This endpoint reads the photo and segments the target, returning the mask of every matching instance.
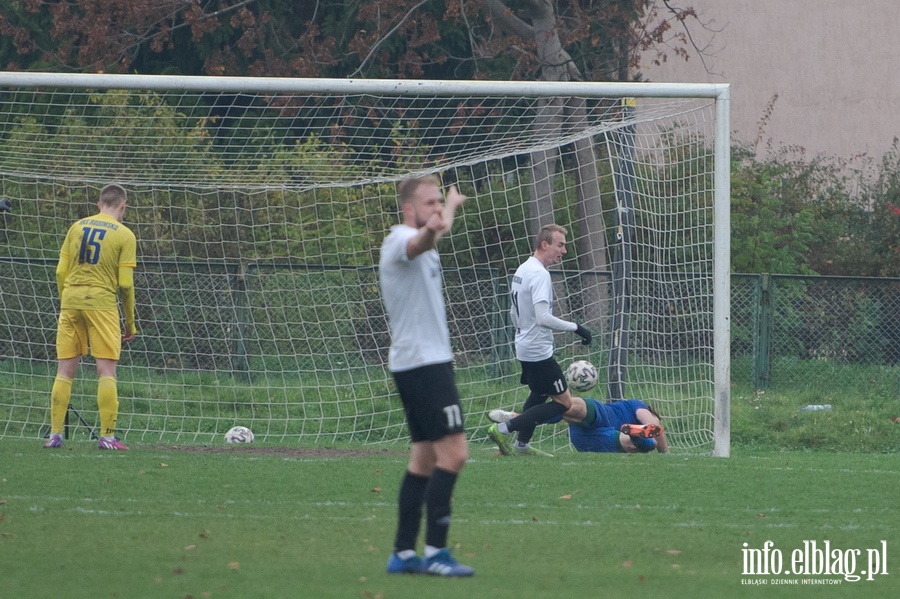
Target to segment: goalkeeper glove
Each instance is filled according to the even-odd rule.
[[[574,333],[582,338],[582,345],[589,345],[592,340],[592,335],[591,331],[582,325],[578,324]]]

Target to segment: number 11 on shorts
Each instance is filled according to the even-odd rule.
[[[462,426],[462,419],[460,405],[451,405],[443,408],[443,410],[447,418],[447,428],[451,430],[459,428]]]

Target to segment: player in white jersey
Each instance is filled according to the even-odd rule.
[[[553,299],[552,281],[548,268],[561,262],[566,252],[566,228],[551,223],[541,228],[536,238],[534,254],[521,265],[514,274],[511,286],[511,317],[516,330],[515,335],[516,356],[522,367],[521,383],[529,387],[530,393],[519,415],[511,420],[493,425],[487,431],[504,455],[529,454],[550,455],[530,447],[529,443],[536,426],[564,413],[571,407],[571,397],[561,368],[553,356],[554,344],[553,331],[570,331],[580,336],[584,345],[591,343],[591,332],[582,325],[560,319],[552,315]],[[514,445],[510,443],[509,435],[518,431],[518,437]]]
[[[393,551],[387,563],[387,573],[423,573],[442,576],[471,576],[475,570],[457,562],[447,548],[452,493],[458,476],[468,458],[468,449],[452,362],[453,358],[444,302],[440,259],[435,248],[439,239],[450,231],[456,210],[467,199],[453,187],[448,190],[445,202],[436,176],[404,179],[398,186],[398,196],[403,216],[402,224],[394,226],[382,244],[379,266],[380,284],[391,334],[388,366],[393,375],[405,412],[412,442],[410,457],[399,493],[398,521]],[[424,560],[417,555],[415,548],[424,506],[426,526]]]

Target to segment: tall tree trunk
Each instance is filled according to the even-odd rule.
[[[576,247],[579,264],[579,269],[582,273],[582,301],[584,308],[583,320],[600,334],[602,326],[606,321],[606,308],[609,295],[608,286],[599,273],[608,271],[608,252],[604,221],[600,196],[601,192],[599,177],[597,170],[597,157],[593,138],[578,138],[574,143],[575,150],[577,191],[578,200],[577,211],[579,232]],[[571,98],[569,102],[569,126],[578,129],[587,127],[587,109],[583,99]]]
[[[560,154],[559,148],[551,148],[546,150],[536,150],[530,154],[531,184],[529,190],[530,197],[528,231],[533,238],[542,226],[554,222],[553,199],[553,183]],[[562,99],[556,98],[541,101],[533,126],[538,138],[550,139],[562,133],[564,116]]]
[[[608,271],[608,251],[600,197],[600,183],[596,165],[597,157],[593,139],[588,137],[574,142],[577,189],[577,230],[570,232],[576,239],[579,269],[582,273],[581,302],[584,313],[576,317],[601,334],[607,325],[609,286],[599,273]],[[580,79],[580,74],[561,43],[554,4],[547,0],[523,0],[531,22],[531,27],[508,10],[501,0],[482,0],[496,23],[510,33],[534,42],[541,69],[541,79],[549,81],[568,81]],[[531,183],[528,227],[531,235],[535,235],[542,225],[553,222],[553,190],[560,150],[555,148],[550,150],[537,150],[530,154]],[[588,110],[583,100],[576,98],[552,98],[541,102],[533,126],[537,139],[547,139],[588,127]],[[561,313],[568,313],[567,306],[559,305]],[[562,299],[569,294],[556,294]]]

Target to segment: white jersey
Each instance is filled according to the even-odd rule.
[[[427,365],[450,362],[453,358],[444,302],[441,267],[438,253],[434,248],[410,260],[407,253],[407,243],[419,230],[404,224],[393,226],[381,246],[379,276],[382,295],[392,339],[389,352],[388,367],[391,372],[401,372]]]
[[[525,362],[536,362],[552,358],[554,346],[553,330],[575,330],[575,324],[552,317],[553,293],[551,275],[541,261],[532,256],[519,267],[514,274],[511,286],[511,318],[516,330],[515,337],[516,359]],[[540,323],[542,315],[537,313],[535,306],[542,303],[546,304],[550,312],[542,317],[545,324]]]

